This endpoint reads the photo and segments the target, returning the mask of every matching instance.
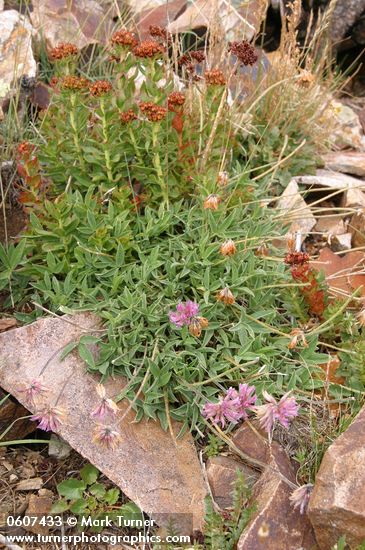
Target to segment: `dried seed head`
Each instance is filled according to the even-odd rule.
[[[218,69],[213,69],[204,73],[205,79],[207,84],[213,86],[225,86],[226,84],[226,79],[224,74],[222,70]]]
[[[61,60],[77,56],[79,52],[78,48],[73,44],[71,43],[61,43],[52,49],[51,48],[49,55],[51,60]]]
[[[244,40],[240,42],[229,42],[228,47],[228,51],[232,53],[237,57],[241,64],[246,66],[253,65],[257,62],[258,58],[257,52],[253,46],[247,41]]]
[[[217,210],[220,202],[221,200],[219,196],[215,194],[210,194],[205,200],[203,204],[204,209]]]
[[[91,96],[98,97],[105,95],[111,91],[112,90],[112,86],[110,82],[105,80],[97,80],[91,84],[89,88]]]
[[[236,246],[233,240],[231,239],[229,239],[223,243],[220,248],[220,253],[224,256],[230,256],[235,254],[237,249],[236,250]]]
[[[125,29],[120,29],[122,30],[117,31],[112,35],[111,40],[111,44],[113,45],[124,46],[122,47],[132,48],[136,46],[138,42],[137,41],[133,33],[130,32]]]
[[[88,89],[90,85],[90,81],[86,78],[68,75],[68,76],[63,77],[60,82],[60,88],[63,90],[80,91]]]
[[[124,112],[121,112],[119,116],[121,121],[123,124],[127,124],[133,121],[138,119],[138,117],[136,113],[135,113],[133,109],[130,109]]]
[[[163,107],[152,102],[140,102],[139,107],[142,112],[147,118],[151,122],[159,122],[165,118],[167,113],[167,109]]]
[[[225,288],[219,291],[217,295],[217,301],[219,301],[227,305],[230,305],[236,302],[234,296],[228,287],[225,287]]]
[[[136,57],[143,58],[148,58],[161,57],[165,52],[165,47],[156,41],[152,40],[146,40],[137,45],[133,48],[133,52]]]

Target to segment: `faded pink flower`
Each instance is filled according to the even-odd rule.
[[[239,409],[240,405],[238,392],[234,388],[229,388],[224,398],[220,397],[218,403],[213,403],[209,402],[205,404],[202,411],[202,415],[207,419],[211,419],[214,424],[221,424],[222,428],[224,428],[227,419],[230,422],[236,423],[243,417],[242,413]]]
[[[38,428],[45,431],[50,431],[54,432],[59,430],[61,424],[64,416],[64,413],[62,409],[55,407],[49,407],[43,410],[34,414],[30,420],[39,422]]]
[[[254,407],[261,425],[268,433],[271,433],[273,427],[276,420],[287,429],[289,426],[289,422],[298,415],[298,411],[299,407],[294,397],[289,397],[290,392],[286,393],[277,403],[276,399],[265,391],[263,391],[263,395],[267,403],[263,405]]]
[[[26,403],[30,405],[34,405],[34,398],[38,395],[40,395],[47,392],[48,390],[39,380],[35,379],[33,379],[30,384],[30,385],[25,388],[18,388],[19,393],[24,393]]]
[[[185,325],[190,325],[193,319],[199,312],[199,304],[193,301],[189,300],[185,302],[180,302],[177,304],[176,311],[169,312],[169,318],[172,323],[177,327],[181,327]]]
[[[239,384],[238,398],[239,400],[239,409],[242,415],[242,418],[246,419],[248,417],[247,413],[247,409],[252,409],[254,406],[257,398],[256,394],[256,390],[254,386],[250,386],[247,384]]]
[[[308,484],[301,486],[294,490],[291,495],[290,498],[291,503],[295,509],[299,508],[300,514],[304,514],[307,508],[309,501],[313,488],[313,484]]]
[[[101,400],[99,404],[96,408],[91,414],[92,417],[100,421],[104,419],[108,415],[115,416],[119,409],[115,402],[113,400],[106,397],[106,392],[105,387],[101,384],[97,384],[96,389],[97,393]]]
[[[95,430],[93,440],[99,444],[109,449],[114,449],[120,442],[121,438],[120,433],[107,426],[98,426]]]

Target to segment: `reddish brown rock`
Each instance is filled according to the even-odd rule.
[[[90,314],[80,314],[70,318],[66,316],[63,320],[52,318],[44,318],[30,325],[0,334],[0,385],[15,396],[19,401],[24,402],[24,395],[17,388],[29,385],[32,380],[40,376],[41,369],[51,359],[41,378],[42,383],[50,390],[45,394],[37,397],[37,409],[56,402],[59,397],[58,406],[64,409],[66,416],[58,432],[72,447],[114,482],[131,499],[160,523],[168,522],[172,514],[177,526],[181,527],[182,532],[188,533],[191,527],[201,531],[204,517],[204,500],[206,488],[192,437],[188,434],[174,441],[169,432],[163,431],[159,423],[145,420],[133,424],[135,413],[131,412],[120,422],[128,406],[128,402],[122,400],[113,428],[119,430],[122,442],[114,449],[108,449],[93,442],[95,424],[89,416],[99,402],[95,389],[99,378],[86,374],[86,366],[75,351],[61,361],[59,356],[63,348],[72,341],[78,341],[82,335],[91,334],[99,327],[97,319]],[[107,381],[105,385],[108,396],[119,395],[126,383],[123,378],[116,377]],[[177,435],[180,426],[175,424],[173,428]],[[34,413],[36,407],[30,406]],[[58,397],[63,387],[62,396]]]
[[[37,518],[33,525],[27,526],[26,530],[33,533],[42,535],[46,535],[49,531],[49,526],[40,524],[40,521],[44,516],[49,514],[52,506],[52,499],[46,496],[39,496],[32,494],[29,498],[28,508],[25,513],[28,516]]]
[[[228,508],[232,506],[232,494],[237,476],[237,470],[241,471],[244,474],[246,483],[250,487],[256,482],[260,473],[232,457],[220,455],[208,459],[206,466],[207,476],[215,502],[222,508]]]
[[[365,539],[365,471],[364,467],[365,459],[365,406],[351,425],[329,448],[325,454],[316,479],[314,488],[309,505],[308,513],[315,530],[317,540],[321,550],[331,550],[340,537],[345,535],[347,544],[352,548],[357,548]]]
[[[34,423],[30,422],[29,419],[23,417],[29,417],[29,411],[10,397],[9,396],[0,406],[0,437],[13,421],[15,423],[10,430],[2,437],[1,441],[9,441],[23,439],[30,433],[34,431],[35,428]],[[0,389],[0,401],[2,401],[6,394]]]
[[[236,446],[252,458],[266,463],[267,465],[254,487],[252,501],[256,503],[257,509],[251,520],[239,539],[237,550],[289,550],[299,549],[306,550],[314,550],[318,548],[314,537],[313,530],[306,515],[301,515],[298,510],[294,509],[289,499],[293,489],[292,484],[296,483],[294,470],[286,453],[277,443],[273,442],[271,448],[265,437],[261,434],[252,430],[249,425],[245,425],[237,431],[233,439]]]

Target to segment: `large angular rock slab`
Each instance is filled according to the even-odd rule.
[[[307,516],[300,514],[298,510],[294,509],[290,501],[290,496],[293,490],[289,482],[296,483],[295,472],[287,455],[278,443],[274,442],[270,445],[265,436],[256,423],[254,426],[255,430],[245,423],[235,434],[233,438],[235,445],[252,458],[268,464],[253,489],[252,501],[256,503],[257,509],[240,538],[236,550],[289,550],[299,549],[306,550],[316,550],[317,547],[312,527]]]
[[[149,27],[155,25],[163,27],[167,27],[169,23],[173,22],[177,17],[183,13],[187,6],[187,0],[173,0],[153,8],[148,8],[137,15],[136,20],[138,33],[141,39],[145,39],[149,37]]]
[[[299,187],[295,178],[293,178],[279,198],[277,205],[277,209],[285,224],[285,225],[290,224],[288,229],[290,233],[300,232],[303,240],[316,224],[316,220],[311,211],[310,207],[303,198],[299,191]]]
[[[349,174],[357,176],[364,177],[365,175],[365,153],[356,151],[336,151],[328,153],[322,157],[326,169]]]
[[[67,0],[32,0],[33,10],[30,15],[32,23],[37,32],[43,36],[46,41],[48,47],[52,48],[61,42],[71,42],[76,45],[80,49],[90,44],[99,42],[104,43],[109,39],[112,27],[111,17],[112,13],[106,13],[102,5],[95,0],[72,0],[71,2]]]
[[[247,40],[251,40],[259,30],[262,19],[266,11],[266,6],[262,1],[256,0],[250,0],[242,4],[235,2],[229,2],[222,0],[195,0],[179,17],[168,26],[168,30],[173,33],[180,33],[192,30],[197,30],[201,28],[210,28],[212,23],[216,24],[219,21],[226,36],[229,40],[233,40],[238,36]]]
[[[7,10],[1,13],[0,20],[0,97],[4,97],[13,84],[23,75],[34,77],[36,73],[36,62],[33,55],[32,48],[32,34],[33,30],[28,20],[16,10]]]
[[[340,190],[346,190],[352,188],[365,189],[365,181],[348,175],[343,173],[320,169],[317,170],[315,175],[299,176],[295,178],[297,183],[309,186],[324,188],[328,188],[329,191]]]
[[[322,550],[330,550],[337,542],[340,537],[345,535],[347,544],[352,548],[357,548],[365,539],[365,471],[364,467],[365,459],[365,406],[363,408],[349,428],[331,445],[325,454],[316,478],[315,484],[308,508],[308,513],[315,530],[318,543]]]
[[[62,362],[59,357],[63,347],[86,333],[93,334],[93,329],[99,328],[97,319],[92,314],[80,314],[63,319],[43,318],[32,324],[0,334],[0,385],[24,404],[24,395],[18,389],[29,384],[31,380],[38,377],[43,366],[53,357],[41,378],[43,384],[49,388],[47,394],[37,398],[40,406],[54,405],[63,386],[66,385],[57,405],[66,411],[66,417],[58,432],[73,448],[97,467],[143,510],[149,514],[160,523],[165,524],[170,518],[186,533],[193,529],[202,529],[204,514],[204,499],[206,490],[199,462],[192,438],[189,434],[175,441],[168,432],[164,432],[158,423],[144,420],[139,423],[132,423],[135,415],[132,411],[122,422],[118,421],[127,409],[129,402],[122,401],[115,426],[123,437],[120,445],[113,450],[98,446],[93,440],[94,423],[89,416],[98,403],[95,387],[98,379],[86,373],[86,366],[75,351]],[[119,394],[125,385],[125,380],[119,377],[114,380],[109,379],[105,385],[109,398]],[[177,434],[180,425],[174,425],[174,429]]]

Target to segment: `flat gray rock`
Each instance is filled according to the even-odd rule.
[[[183,533],[188,534],[193,528],[201,530],[204,517],[204,500],[206,489],[199,462],[192,438],[189,433],[179,440],[174,440],[168,432],[164,432],[157,422],[144,420],[139,423],[133,423],[135,414],[131,411],[121,423],[121,418],[128,407],[128,401],[119,402],[120,410],[113,426],[121,433],[121,443],[114,449],[104,448],[92,441],[95,423],[89,416],[99,402],[95,389],[99,379],[86,373],[86,366],[75,351],[61,361],[59,356],[64,346],[86,334],[91,334],[99,327],[97,318],[90,314],[79,314],[71,317],[66,315],[63,319],[43,318],[32,324],[0,334],[0,385],[35,413],[35,408],[26,404],[20,388],[28,386],[33,379],[38,378],[42,367],[53,357],[41,378],[42,384],[48,388],[47,394],[36,397],[37,410],[49,404],[54,407],[61,388],[66,385],[57,405],[67,413],[58,434],[79,453],[93,464],[111,480],[144,511],[161,524],[165,524],[172,518]],[[118,376],[115,380],[109,379],[105,385],[108,397],[116,396],[125,387],[125,380]],[[174,428],[176,435],[180,426],[176,424]]]

